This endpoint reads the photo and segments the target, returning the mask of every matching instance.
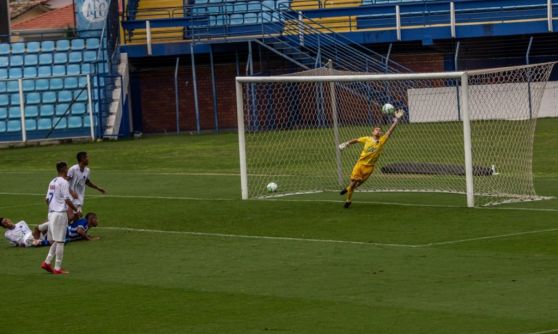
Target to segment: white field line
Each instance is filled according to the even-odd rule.
[[[558,329],[552,329],[550,330],[542,331],[526,333],[527,334],[545,334],[554,333],[558,333]]]
[[[420,245],[394,244],[390,243],[377,243],[341,240],[319,239],[284,237],[262,236],[252,235],[230,234],[202,232],[180,231],[171,231],[147,229],[142,229],[122,227],[97,227],[101,229],[124,231],[152,233],[185,235],[209,237],[228,238],[250,239],[261,240],[290,241],[309,242],[322,243],[343,244],[364,245],[384,247],[416,248],[421,247]]]
[[[407,244],[385,243],[340,240],[324,239],[318,239],[285,237],[263,236],[252,235],[230,234],[203,232],[181,231],[171,231],[148,229],[143,229],[123,227],[98,227],[101,229],[123,231],[148,233],[171,234],[210,237],[247,239],[264,240],[289,241],[323,243],[335,244],[362,245],[382,247],[407,248],[423,248],[435,246],[446,245],[470,242],[493,239],[505,238],[524,235],[541,233],[558,231],[558,228],[541,230],[529,231],[505,234],[463,239],[429,243],[423,244]]]
[[[45,205],[45,203],[35,203],[31,204],[26,204],[16,205],[4,206],[0,207],[0,209],[6,209],[10,208],[25,207],[34,206]]]
[[[153,196],[131,195],[116,195],[108,194],[106,195],[87,195],[88,198],[119,198],[142,199],[157,199],[180,200],[205,201],[236,201],[241,199],[229,198],[204,198],[194,197],[172,196]],[[453,205],[419,204],[394,202],[367,201],[353,201],[353,203],[364,204],[401,206],[412,207],[450,208],[456,208],[469,209],[463,206]],[[501,207],[477,207],[476,210],[505,210],[528,211],[553,212],[558,212],[558,209],[542,208]],[[268,198],[266,199],[258,199],[262,201],[273,201],[296,202],[312,202],[335,203],[345,203],[341,200],[309,199],[290,199]],[[0,192],[0,195],[29,196],[43,196],[46,194],[32,193]]]

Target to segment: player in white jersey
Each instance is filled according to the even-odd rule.
[[[25,221],[21,221],[15,224],[8,218],[0,218],[0,226],[6,229],[5,236],[7,240],[12,246],[19,247],[31,247],[35,246],[49,245],[45,234],[41,235],[37,238],[34,237],[34,235],[28,225]]]
[[[105,190],[91,182],[90,177],[90,169],[88,168],[89,160],[87,152],[77,152],[77,159],[78,163],[72,166],[68,171],[68,179],[70,186],[70,192],[72,196],[73,200],[73,204],[78,208],[79,212],[82,212],[82,208],[84,204],[85,188],[86,185],[104,194]]]
[[[46,258],[41,264],[41,268],[54,274],[64,274],[69,273],[62,269],[62,263],[64,251],[64,245],[68,223],[68,207],[74,211],[79,218],[80,213],[72,202],[69,190],[69,184],[67,180],[67,174],[68,168],[66,162],[58,162],[56,165],[58,176],[51,181],[47,190],[46,201],[49,210],[48,217],[48,239],[53,241]],[[56,258],[54,270],[51,263],[54,258]]]

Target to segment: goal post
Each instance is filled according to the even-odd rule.
[[[543,93],[554,63],[532,65],[484,70],[452,72],[391,74],[374,74],[347,72],[324,68],[280,76],[258,77],[237,77],[236,86],[242,198],[258,198],[340,190],[340,184],[346,184],[361,148],[354,145],[341,153],[338,143],[371,134],[372,129],[377,126],[387,129],[392,119],[381,112],[381,105],[390,103],[407,113],[386,145],[371,177],[359,190],[365,192],[421,192],[465,194],[468,207],[508,202],[541,199],[534,191],[532,171],[532,158],[535,124]],[[267,193],[266,186],[270,181],[278,184],[277,193]]]

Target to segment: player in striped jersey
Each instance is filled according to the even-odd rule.
[[[72,224],[68,226],[67,231],[66,242],[72,241],[83,240],[98,240],[101,238],[97,236],[94,237],[89,235],[88,232],[92,227],[96,227],[98,224],[97,215],[92,212],[85,214],[85,217],[73,222]]]

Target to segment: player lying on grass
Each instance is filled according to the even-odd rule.
[[[21,221],[15,224],[8,218],[0,218],[0,225],[6,230],[5,237],[12,246],[21,247],[34,247],[50,245],[46,237],[46,233],[42,234],[40,232],[35,236],[32,232],[28,225],[25,221]]]
[[[373,173],[375,164],[381,155],[384,145],[395,129],[400,119],[404,113],[402,110],[397,110],[394,115],[393,123],[387,132],[384,135],[380,127],[373,128],[372,136],[368,136],[362,137],[345,142],[339,145],[339,149],[342,150],[348,146],[353,144],[360,143],[364,145],[359,158],[353,169],[350,179],[350,184],[340,192],[340,195],[347,194],[344,206],[345,208],[349,208],[351,204],[353,192],[368,179],[371,174]]]
[[[65,243],[66,242],[82,240],[98,240],[101,238],[97,236],[92,236],[88,234],[89,230],[94,227],[98,226],[98,219],[96,214],[92,212],[88,213],[82,218],[71,223],[67,228]],[[43,235],[48,232],[48,221],[35,227],[33,231],[34,236]]]

